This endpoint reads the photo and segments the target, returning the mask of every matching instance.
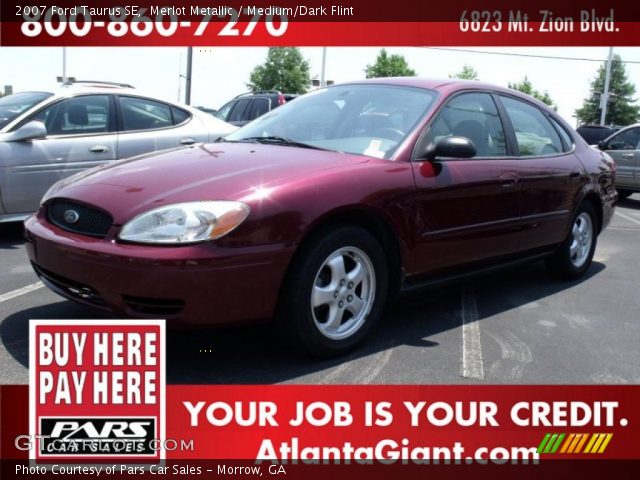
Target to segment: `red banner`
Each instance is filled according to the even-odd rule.
[[[3,2],[0,8],[0,46],[185,46],[334,46],[365,45],[411,46],[430,45],[463,46],[556,46],[637,45],[640,39],[635,23],[640,19],[640,12],[636,5],[625,2],[602,3],[586,2],[519,7],[504,1],[484,2],[480,8],[476,2],[458,2],[447,4],[419,4],[406,0],[390,5],[386,2],[355,1],[343,4],[315,1],[300,4],[288,1],[278,3],[259,1],[246,3],[233,1],[212,5],[207,2],[176,3],[169,7],[146,1],[133,5],[123,5],[118,1],[103,2],[98,6],[65,1],[35,6],[23,0]]]
[[[485,463],[499,464],[516,462],[532,464],[542,460],[640,460],[640,445],[637,441],[640,422],[640,386],[502,386],[274,386],[246,386],[169,386],[167,390],[166,434],[165,445],[168,459],[230,459],[269,463],[320,463],[326,458],[337,464],[433,464],[435,460],[446,464]],[[28,437],[27,387],[2,385],[2,459],[25,459],[34,440]]]

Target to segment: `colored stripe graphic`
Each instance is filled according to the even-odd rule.
[[[613,433],[598,433],[590,434],[586,433],[580,434],[573,433],[569,434],[561,433],[546,433],[537,449],[538,453],[552,454],[556,453],[565,454],[577,454],[581,453],[588,454],[602,454],[606,449],[613,436]]]
[[[569,436],[563,445],[562,448],[559,453],[563,454],[566,453],[570,445],[573,443],[576,436],[576,434],[570,434]]]
[[[589,436],[589,434],[582,434],[579,443],[576,445],[575,450],[573,453],[580,453],[582,448],[586,441]]]

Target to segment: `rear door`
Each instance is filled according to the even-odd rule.
[[[519,173],[522,195],[521,199],[522,233],[521,242],[523,249],[532,249],[558,243],[563,240],[574,208],[574,201],[585,179],[582,174],[583,168],[573,151],[573,142],[561,139],[561,135],[568,136],[567,132],[554,120],[535,105],[518,98],[499,94],[499,99],[503,105],[515,137],[520,163]]]
[[[621,188],[628,187],[636,188],[640,187],[640,151],[640,127],[632,127],[621,131],[609,139],[604,147],[607,153],[613,158],[616,163],[616,186]]]
[[[85,169],[93,167],[117,158],[117,136],[115,130],[115,110],[112,96],[104,94],[90,94],[64,99],[46,107],[26,119],[23,123],[35,120],[43,121],[47,129],[47,138],[23,142],[7,142],[3,147],[9,150],[6,156],[8,163],[5,171],[6,175],[0,176],[2,183],[0,187],[2,202],[7,213],[15,214],[36,211],[40,200],[48,188],[61,179]]]

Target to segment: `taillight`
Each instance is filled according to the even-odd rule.
[[[286,99],[285,99],[284,95],[280,94],[278,96],[278,105],[281,106],[285,104],[286,103]]]

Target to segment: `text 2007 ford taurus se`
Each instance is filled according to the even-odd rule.
[[[611,219],[615,197],[613,163],[606,154],[591,148],[560,118],[541,103],[517,92],[476,82],[410,79],[376,79],[312,92],[264,116],[217,143],[192,147],[124,162],[82,173],[56,184],[44,198],[39,213],[26,221],[29,255],[36,271],[51,289],[73,300],[129,316],[167,318],[169,322],[201,326],[273,318],[294,343],[317,355],[341,354],[359,343],[381,314],[386,300],[401,290],[544,255],[550,268],[562,278],[578,278],[590,267],[598,235]]]

